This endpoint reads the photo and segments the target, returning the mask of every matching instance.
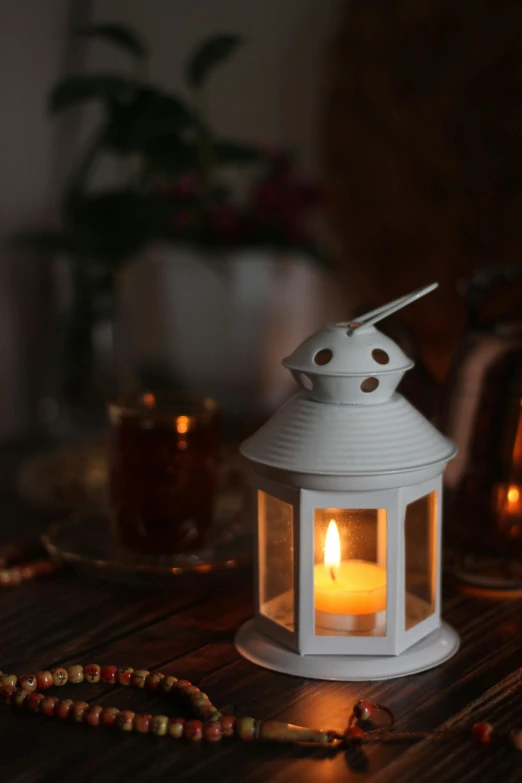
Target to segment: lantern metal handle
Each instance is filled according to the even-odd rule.
[[[393,301],[360,316],[352,321],[348,330],[348,334],[352,334],[357,328],[364,326],[370,326],[382,320],[395,312],[431,292],[438,287],[438,283],[436,282],[408,294],[400,297]]]

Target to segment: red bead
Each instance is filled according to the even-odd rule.
[[[58,700],[54,708],[54,715],[62,719],[66,719],[70,716],[73,705],[73,701],[70,699]]]
[[[92,705],[83,717],[86,723],[92,726],[98,726],[100,723],[100,719],[103,707],[99,705]]]
[[[79,700],[74,702],[72,706],[71,714],[74,721],[79,723],[84,721],[86,714],[89,709],[89,704],[83,700]]]
[[[156,690],[159,686],[161,682],[165,679],[165,675],[161,673],[151,673],[146,677],[145,684],[146,687],[151,690]]]
[[[7,685],[2,688],[1,692],[1,696],[3,703],[7,704],[11,704],[13,697],[17,690],[17,688],[13,685]]]
[[[344,739],[350,744],[357,744],[362,742],[366,738],[366,734],[360,727],[356,726],[352,726],[347,728],[344,732]]]
[[[40,704],[45,698],[43,694],[37,693],[30,693],[26,699],[24,703],[28,710],[36,712],[40,711]]]
[[[115,726],[117,718],[120,711],[116,708],[108,707],[103,709],[100,718],[100,724],[104,726]]]
[[[149,731],[152,718],[152,714],[135,714],[134,719],[134,730],[140,733],[147,734]]]
[[[128,686],[131,684],[131,680],[134,669],[129,666],[125,665],[118,667],[118,675],[117,677],[119,685]]]
[[[52,686],[53,682],[53,678],[51,672],[47,670],[44,670],[36,672],[37,683],[38,689],[46,689]]]
[[[353,712],[356,717],[360,720],[365,721],[371,720],[374,714],[374,705],[370,702],[366,700],[360,700],[353,706]]]
[[[494,731],[492,724],[485,722],[479,722],[473,725],[472,732],[473,740],[480,744],[486,744],[490,742],[492,737],[493,729]]]
[[[192,698],[201,693],[200,689],[196,686],[194,685],[190,685],[184,689],[184,695],[192,699]]]
[[[100,677],[100,681],[112,684],[116,684],[117,680],[118,670],[116,666],[109,665],[101,667]]]
[[[198,720],[191,720],[187,721],[184,727],[184,737],[192,741],[198,741],[202,739],[203,735],[203,723]]]
[[[204,730],[204,736],[207,741],[214,742],[220,741],[223,735],[223,730],[221,724],[218,722],[214,723],[205,725]]]
[[[59,700],[57,697],[51,696],[45,696],[40,705],[40,710],[44,715],[51,716],[55,714],[54,710],[56,705]]]
[[[236,721],[236,717],[231,715],[223,715],[220,719],[221,727],[222,725],[223,735],[227,737],[234,735]]]
[[[177,681],[174,686],[174,689],[177,690],[184,692],[185,689],[191,686],[191,683],[187,680],[186,680],[180,679],[182,680],[177,680]]]
[[[30,673],[24,674],[19,677],[19,684],[22,689],[30,692],[34,692],[37,687],[37,678],[35,674]]]

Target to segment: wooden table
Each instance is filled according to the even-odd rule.
[[[273,718],[313,727],[344,728],[353,704],[360,696],[392,706],[400,729],[432,729],[436,727],[468,727],[477,720],[489,719],[502,729],[522,725],[522,601],[482,601],[447,591],[444,617],[460,631],[463,645],[457,657],[441,667],[423,674],[382,683],[353,684],[307,681],[262,670],[240,658],[233,645],[235,629],[252,614],[250,576],[242,573],[216,588],[205,584],[182,590],[174,584],[149,592],[88,581],[72,572],[64,571],[49,578],[0,592],[0,669],[20,673],[67,662],[129,664],[188,678],[205,690],[220,708],[262,719]],[[216,745],[161,739],[63,723],[0,705],[1,783],[30,783],[34,781],[107,783],[115,781],[226,781],[244,783],[370,780],[374,783],[435,783],[501,780],[505,783],[522,781],[522,752],[498,744],[482,748],[465,739],[425,740],[420,743],[366,746],[364,752],[338,753],[311,748],[268,744],[246,744],[227,739]],[[22,510],[14,495],[12,472],[24,449],[12,451],[0,464],[1,543],[42,530],[42,518]],[[176,713],[175,704],[133,689],[84,685],[63,687],[61,695],[134,710]]]

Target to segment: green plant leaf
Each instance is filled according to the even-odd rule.
[[[143,148],[144,163],[150,173],[156,173],[174,177],[187,172],[194,172],[197,168],[199,151],[196,144],[183,142],[177,135],[169,135],[155,139]]]
[[[106,138],[108,144],[116,151],[122,153],[139,152],[149,145],[154,139],[168,135],[178,135],[193,126],[197,127],[197,121],[188,105],[179,98],[151,88],[141,87],[135,94],[131,101],[123,103],[115,102],[111,105],[109,126]]]
[[[113,74],[102,73],[85,76],[78,76],[68,77],[57,83],[51,92],[48,101],[48,109],[53,113],[57,113],[88,101],[95,100],[102,100],[107,101],[122,100],[126,97],[132,96],[139,84],[136,80]]]
[[[189,57],[186,68],[186,78],[188,83],[191,88],[200,88],[209,76],[214,67],[226,61],[244,41],[238,36],[234,35],[224,34],[225,35],[214,36],[202,42]]]
[[[256,147],[249,145],[235,142],[217,141],[213,145],[215,155],[218,162],[224,165],[244,165],[260,163],[264,161],[263,155]]]
[[[114,23],[106,23],[102,24],[96,24],[78,27],[74,30],[74,34],[79,36],[91,38],[98,38],[125,50],[134,57],[139,60],[145,59],[148,55],[148,50],[144,43],[132,28],[128,26]]]

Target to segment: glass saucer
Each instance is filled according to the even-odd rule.
[[[108,515],[103,512],[76,513],[64,520],[51,525],[42,538],[43,545],[50,555],[89,577],[126,584],[152,586],[168,582],[172,584],[182,578],[208,578],[212,576],[219,576],[250,563],[253,545],[251,517],[243,493],[237,489],[233,492],[223,489],[218,495],[216,505],[216,517],[211,527],[204,547],[177,555],[150,556],[123,550],[114,540]]]

